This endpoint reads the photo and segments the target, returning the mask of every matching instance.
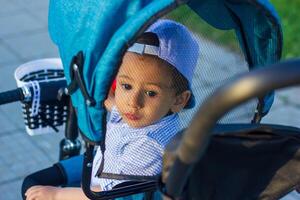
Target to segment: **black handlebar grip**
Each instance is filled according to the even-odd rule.
[[[21,88],[17,88],[17,89],[12,90],[0,93],[0,105],[14,102],[23,100],[24,98],[23,92]]]

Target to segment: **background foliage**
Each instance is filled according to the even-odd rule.
[[[300,0],[285,0],[287,1],[279,0],[269,0],[274,6],[277,11],[280,18],[282,24],[283,36],[283,52],[282,57],[283,59],[296,57],[300,57]],[[233,50],[239,49],[235,35],[233,31],[228,31],[224,32],[216,29],[208,25],[194,13],[186,6],[182,6],[169,14],[168,13],[167,18],[171,18],[184,24],[194,31],[200,34],[204,37],[208,38],[224,46]],[[192,25],[197,24],[197,27]]]
[[[270,0],[270,1],[274,6],[278,13],[281,19],[282,26],[284,39],[283,58],[299,57],[300,55],[300,33],[299,35],[300,27],[300,0],[289,0],[285,1],[281,0]]]

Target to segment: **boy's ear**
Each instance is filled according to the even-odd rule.
[[[183,92],[175,97],[175,101],[172,107],[171,106],[171,110],[173,113],[177,113],[181,111],[185,106],[188,102],[191,96],[191,91],[187,90]]]

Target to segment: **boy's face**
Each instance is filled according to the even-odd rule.
[[[178,99],[175,90],[172,86],[172,79],[170,70],[159,58],[152,56],[134,54],[136,53],[127,52],[124,57],[117,76],[117,84],[115,94],[115,103],[124,121],[130,126],[136,128],[147,126],[156,122],[166,115],[169,111],[178,112]]]

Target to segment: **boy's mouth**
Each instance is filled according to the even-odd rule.
[[[129,113],[125,113],[125,117],[130,120],[136,121],[140,119],[142,117],[140,117],[136,114]]]

